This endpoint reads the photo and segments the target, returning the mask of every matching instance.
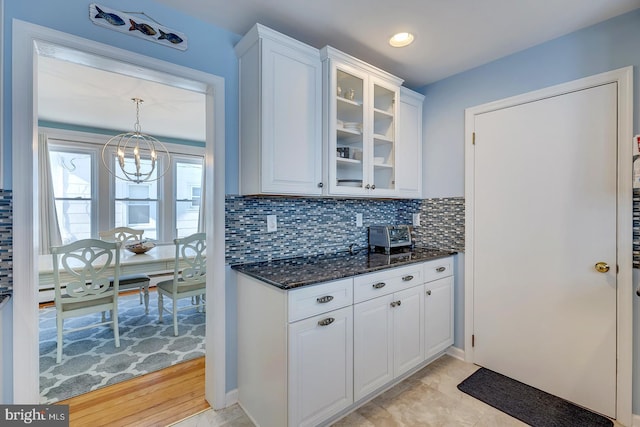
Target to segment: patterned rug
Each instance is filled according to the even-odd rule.
[[[63,356],[61,364],[56,364],[56,332],[55,307],[40,309],[40,386],[41,404],[52,403],[151,372],[188,360],[205,355],[205,314],[190,308],[178,313],[179,336],[174,337],[171,315],[165,312],[164,323],[158,323],[157,294],[153,290],[150,294],[149,315],[145,314],[137,294],[120,296],[119,311],[120,348],[115,348],[112,330],[107,325],[64,334]],[[65,327],[76,327],[95,322],[100,319],[100,313],[66,320]],[[179,300],[179,306],[191,305],[190,299]],[[171,302],[165,299],[165,307],[170,307]]]

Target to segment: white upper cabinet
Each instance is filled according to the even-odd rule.
[[[396,147],[396,154],[399,166],[396,172],[396,180],[398,193],[401,197],[412,198],[422,198],[422,117],[424,96],[418,93],[402,87],[400,91],[399,129]]]
[[[239,81],[240,195],[261,194],[321,195],[323,191],[322,174],[322,66],[318,50],[257,23],[240,41],[235,48],[239,61]]]
[[[328,194],[376,197],[399,197],[396,177],[399,165],[397,156],[398,110],[400,87],[403,80],[328,46],[321,50],[325,87],[325,121],[328,173]]]

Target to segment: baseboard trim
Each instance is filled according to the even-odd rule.
[[[464,350],[457,347],[452,346],[447,349],[446,354],[447,354],[457,359],[464,361],[465,359],[465,352]]]
[[[238,402],[238,390],[237,388],[226,393],[226,402],[225,407],[229,407]]]

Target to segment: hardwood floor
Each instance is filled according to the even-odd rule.
[[[70,405],[70,427],[99,426],[133,426],[140,427],[159,426],[163,427],[209,408],[204,396],[205,372],[205,358],[203,357],[175,365],[163,370],[151,373],[66,400],[58,403]]]

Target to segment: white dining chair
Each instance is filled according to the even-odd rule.
[[[106,242],[95,239],[84,239],[65,245],[50,248],[53,259],[53,273],[55,289],[56,322],[57,330],[57,351],[56,360],[58,364],[62,361],[63,343],[63,334],[84,329],[97,327],[103,325],[112,325],[116,347],[120,347],[118,319],[118,306],[117,302],[119,287],[120,257],[120,242]],[[108,320],[103,316],[101,321],[78,327],[65,330],[64,323],[65,319],[110,311],[111,315]]]
[[[120,276],[120,292],[129,290],[139,288],[140,292],[140,305],[144,299],[145,308],[145,314],[149,314],[149,292],[150,278],[147,274],[141,273],[134,273]],[[126,244],[138,241],[142,241],[144,230],[138,230],[127,227],[117,227],[113,229],[99,232],[99,235],[102,240],[114,242],[115,241],[121,242],[123,248]]]
[[[206,273],[206,261],[205,257],[206,243],[206,233],[197,233],[186,237],[174,239],[175,247],[175,262],[173,278],[157,283],[159,323],[162,323],[164,311],[172,314],[174,330],[174,335],[178,337],[178,324],[177,313],[181,310],[194,308],[204,310],[205,303]],[[191,297],[196,302],[189,306],[178,308],[178,300]],[[164,307],[164,296],[172,300],[171,311]]]

